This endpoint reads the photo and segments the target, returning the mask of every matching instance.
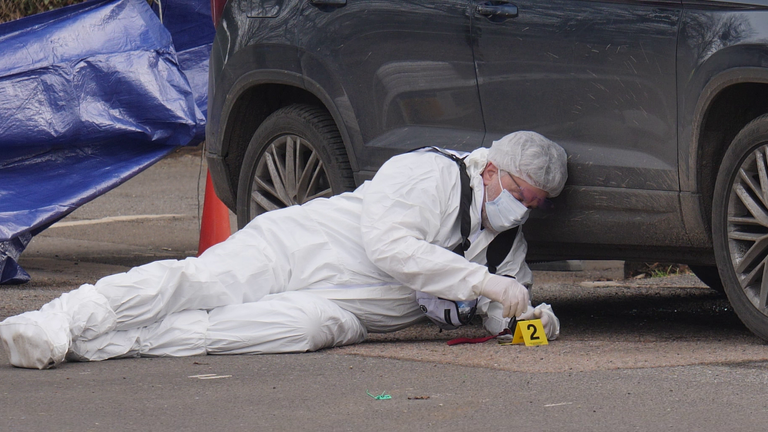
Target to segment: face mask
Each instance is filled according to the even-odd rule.
[[[492,201],[487,201],[487,196],[486,194],[485,212],[491,229],[498,233],[502,232],[523,224],[527,219],[529,214],[529,210],[526,206],[511,195],[501,184],[500,175],[497,175],[501,191],[500,195]]]

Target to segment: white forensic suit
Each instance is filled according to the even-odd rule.
[[[459,223],[460,181],[457,163],[440,154],[427,151],[402,154],[385,163],[373,179],[351,192],[263,214],[225,241],[208,249],[200,257],[154,262],[112,275],[63,295],[39,310],[9,318],[0,325],[2,340],[11,340],[11,332],[46,333],[48,344],[37,348],[52,350],[55,363],[67,352],[68,359],[91,360],[130,356],[303,352],[364,341],[368,332],[392,332],[409,326],[425,318],[416,301],[416,289],[449,300],[477,299],[484,279],[490,276],[485,264],[485,250],[495,235],[480,228],[484,189],[481,173],[487,162],[487,148],[472,151],[465,161],[472,190],[470,247],[463,258],[452,251],[461,240]],[[520,229],[508,256],[498,267],[497,274],[512,275],[523,285],[531,284],[531,273],[525,262],[526,244]],[[500,304],[483,298],[477,307],[490,331],[497,333],[504,325]],[[6,346],[13,360],[14,350],[35,348]],[[44,368],[52,364],[24,366]]]

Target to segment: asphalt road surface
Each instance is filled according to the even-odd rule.
[[[255,356],[216,356],[116,360],[93,363],[66,363],[50,371],[19,370],[9,365],[6,353],[0,353],[0,431],[100,430],[205,431],[317,430],[382,431],[444,430],[597,431],[652,430],[747,431],[764,430],[768,415],[768,347],[743,328],[725,299],[689,275],[623,281],[621,262],[586,262],[582,272],[535,272],[534,303],[551,302],[562,323],[561,338],[542,347],[503,346],[492,341],[476,345],[447,346],[444,341],[459,336],[483,336],[478,324],[455,332],[441,332],[427,323],[392,334],[374,335],[364,344],[304,354]],[[26,285],[0,288],[0,319],[34,308],[83,283],[157,259],[180,258],[196,254],[204,172],[198,152],[178,152],[113,191],[83,207],[34,239],[20,261],[34,279]],[[378,400],[368,395],[388,394],[392,399]]]

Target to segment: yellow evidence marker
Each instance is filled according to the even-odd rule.
[[[511,345],[523,343],[528,346],[548,345],[548,341],[540,318],[531,320],[517,321],[512,341],[501,345]]]

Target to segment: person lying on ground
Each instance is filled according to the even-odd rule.
[[[544,206],[562,191],[567,176],[566,153],[559,145],[536,133],[521,130],[465,155],[432,147],[399,155],[386,162],[371,181],[366,181],[354,191],[262,214],[227,240],[206,250],[200,257],[152,262],[80,287],[35,310],[7,318],[0,325],[0,342],[15,367],[44,369],[68,360],[91,361],[130,356],[179,356],[207,354],[247,354],[301,352],[363,342],[369,332],[393,332],[424,320],[425,314],[447,329],[465,323],[474,310],[482,317],[485,328],[494,335],[505,329],[511,317],[541,317],[548,339],[557,337],[560,325],[549,304],[531,308],[528,289],[533,277],[525,262],[527,247],[521,228],[531,209]],[[436,311],[434,304],[454,305]]]

